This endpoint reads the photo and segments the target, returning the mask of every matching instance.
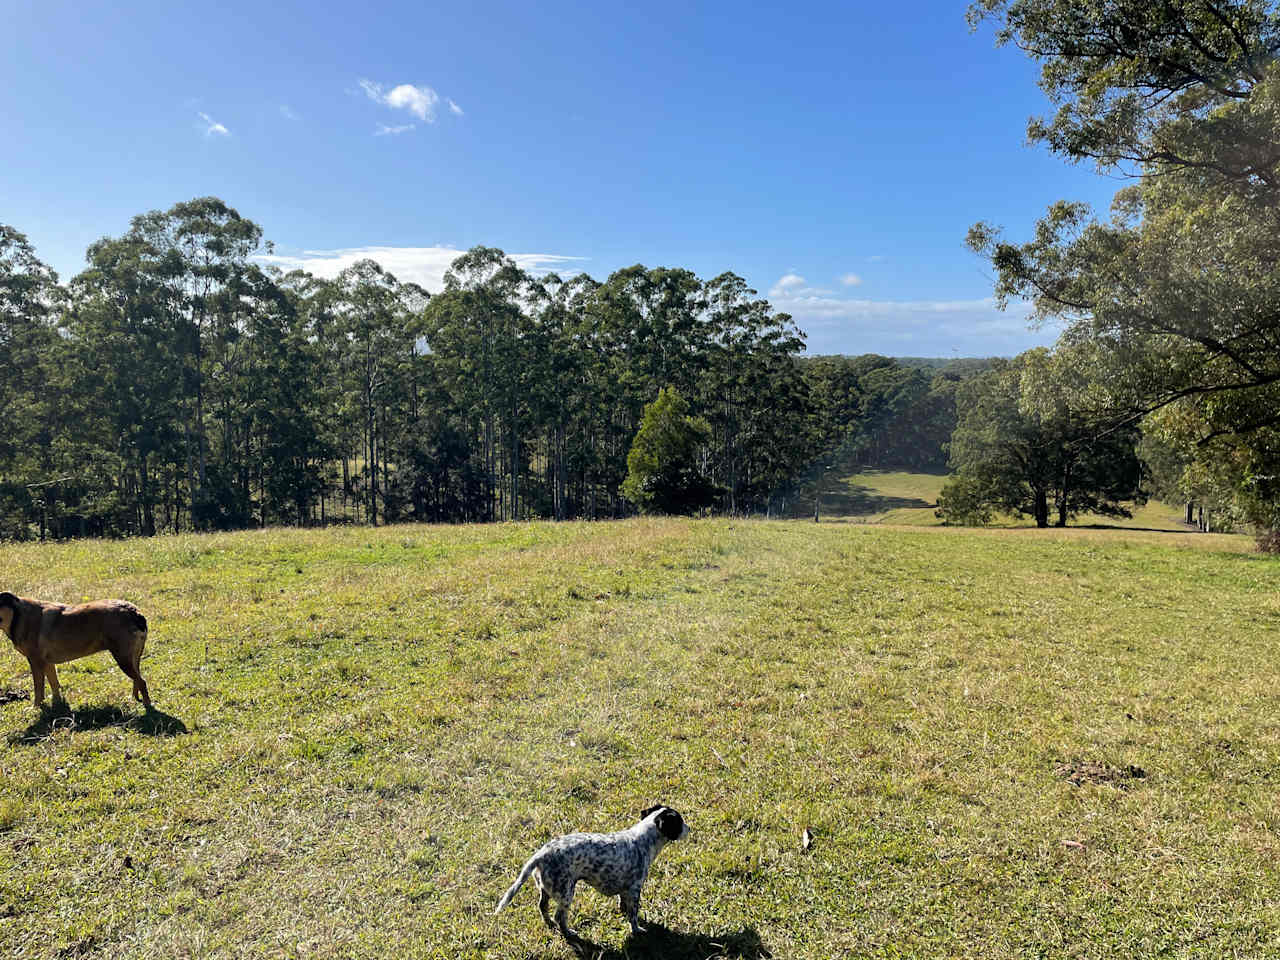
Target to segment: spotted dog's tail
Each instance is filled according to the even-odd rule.
[[[511,901],[519,889],[526,881],[540,861],[540,853],[535,853],[524,865],[520,873],[514,883],[503,895],[494,911],[495,915],[503,910]]]

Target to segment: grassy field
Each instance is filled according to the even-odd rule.
[[[939,526],[943,523],[935,514],[938,495],[947,479],[947,475],[878,470],[847,471],[836,468],[824,479],[820,516],[829,521],[838,521],[919,526]],[[1131,506],[1132,518],[1118,518],[1090,515],[1073,519],[1069,526],[1117,527],[1175,532],[1189,531],[1177,506],[1153,501],[1140,506]],[[811,488],[800,496],[789,512],[792,518],[811,518],[813,514],[813,492]],[[1016,527],[1033,525],[1029,518],[1005,516],[997,519],[991,526]]]
[[[614,902],[584,888],[575,902],[576,925],[609,957],[1254,957],[1280,954],[1280,662],[1280,563],[1251,553],[1247,538],[1122,529],[974,530],[838,523],[643,520],[612,523],[286,531],[4,547],[4,588],[48,598],[126,596],[145,610],[153,629],[143,668],[159,712],[145,717],[128,698],[129,683],[103,655],[61,669],[71,711],[36,713],[24,661],[11,651],[0,661],[0,957],[424,957],[559,958],[573,955],[541,926],[531,886],[498,918],[492,907],[534,847],[561,831],[620,829],[654,801],[679,807],[695,832],[658,859],[641,907],[654,932],[631,939]]]

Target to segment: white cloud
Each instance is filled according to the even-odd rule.
[[[799,290],[805,287],[805,278],[794,272],[789,272],[780,277],[769,292],[769,296],[774,297],[793,295]]]
[[[398,135],[411,130],[415,129],[416,124],[411,124],[390,126],[383,124],[379,124],[378,128],[375,132],[374,136],[393,135]]]
[[[793,290],[770,294],[770,301],[777,310],[790,314],[798,326],[808,334],[807,352],[811,354],[842,353],[846,354],[877,353],[900,356],[975,356],[1012,355],[1034,346],[1051,344],[1058,331],[1048,327],[1034,331],[1030,325],[1030,305],[1012,302],[1007,310],[1000,311],[993,297],[977,299],[883,301],[845,298],[793,286]]]
[[[861,276],[855,273],[845,273],[840,279],[841,284],[845,286],[859,286],[862,282]]]
[[[467,251],[445,246],[419,247],[398,247],[370,246],[326,251],[304,251],[295,255],[265,255],[258,258],[262,262],[277,266],[284,270],[302,269],[321,277],[330,278],[362,259],[372,259],[402,282],[415,282],[433,293],[443,289],[443,276],[454,260]],[[554,271],[572,275],[580,271],[575,265],[588,258],[551,254],[508,254],[521,267],[537,277]]]
[[[406,84],[400,84],[387,91],[381,84],[365,79],[359,79],[359,85],[369,99],[390,108],[406,110],[424,123],[434,123],[436,118],[436,109],[441,97],[431,87]],[[448,100],[449,109],[454,114],[461,115],[463,111],[452,100]]]
[[[770,298],[779,298],[829,295],[833,292],[826,289],[808,286],[806,279],[793,270],[783,275],[773,286],[768,293]]]
[[[465,115],[463,109],[455,102],[451,99],[446,98],[448,106],[452,114],[459,116]]]
[[[282,116],[291,121],[296,121],[300,119],[299,115],[286,104],[280,104],[279,111]]]
[[[217,135],[220,136],[230,136],[229,130],[222,124],[214,120],[206,113],[202,112],[197,112],[205,127],[204,132],[206,137]]]

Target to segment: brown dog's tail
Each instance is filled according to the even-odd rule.
[[[519,875],[513,884],[504,894],[500,900],[494,912],[496,914],[502,911],[511,901],[519,889],[523,885],[540,861],[540,852],[533,855],[524,865]]]
[[[147,621],[144,615],[135,608],[127,611],[129,618],[134,629],[145,633],[148,629]]]

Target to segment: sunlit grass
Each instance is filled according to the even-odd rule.
[[[0,955],[7,957],[570,957],[542,926],[528,888],[496,919],[490,910],[529,852],[549,836],[574,829],[619,829],[653,801],[677,805],[696,832],[659,858],[642,906],[656,933],[629,939],[615,904],[585,889],[576,900],[579,927],[612,957],[1261,956],[1280,952],[1275,785],[1280,563],[1250,553],[1248,539],[1114,529],[972,530],[821,523],[642,520],[613,523],[284,531],[4,548],[4,589],[55,599],[121,595],[138,603],[152,623],[145,673],[160,714],[146,719],[128,698],[129,683],[104,656],[60,669],[73,713],[38,716],[27,698],[31,682],[17,654],[0,661]],[[806,853],[798,839],[807,826],[817,839]]]

